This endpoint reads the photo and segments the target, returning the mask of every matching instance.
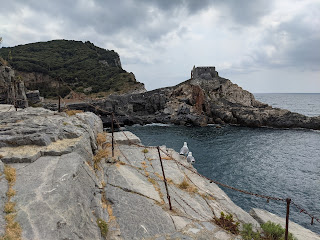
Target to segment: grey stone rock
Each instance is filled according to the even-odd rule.
[[[243,89],[229,80],[218,76],[214,67],[196,69],[195,77],[191,79],[172,87],[158,89],[138,94],[131,94],[112,96],[102,100],[91,103],[109,112],[114,112],[118,121],[122,125],[142,124],[155,123],[170,123],[182,125],[205,126],[209,123],[227,124],[238,124],[243,126],[258,127],[266,126],[280,128],[299,128],[320,129],[320,117],[307,117],[300,114],[271,107],[258,101],[254,98],[253,94]],[[85,103],[80,104],[71,104],[68,108],[94,110],[94,108]],[[105,126],[111,126],[111,119],[110,115],[101,113]]]
[[[15,104],[16,107],[23,108],[28,107],[28,103],[26,95],[26,90],[24,84],[22,80],[15,77],[15,73],[13,69],[7,66],[2,66],[2,64],[0,64],[0,104]]]
[[[217,227],[211,223],[209,222],[202,222],[201,224],[209,231],[214,231]]]
[[[94,220],[96,219],[91,210],[93,200],[98,197],[98,183],[94,174],[86,164],[84,159],[76,153],[71,153],[58,157],[42,157],[33,163],[17,171],[17,180],[15,187],[17,194],[13,199],[17,204],[18,212],[16,220],[19,222],[23,230],[23,239],[29,239],[100,239],[100,232]]]
[[[250,215],[251,215],[261,224],[265,223],[269,221],[279,224],[284,228],[285,228],[285,218],[280,217],[276,215],[265,210],[254,208],[250,210]],[[291,221],[289,221],[289,232],[291,232],[294,236],[296,238],[299,240],[320,240],[320,235],[317,234],[295,223]]]
[[[108,184],[107,185],[106,189],[108,200],[112,203],[113,213],[116,217],[121,229],[121,236],[125,239],[138,239],[149,238],[157,235],[168,234],[175,232],[174,225],[171,218],[169,214],[167,213],[158,205],[152,200],[149,199],[135,193],[129,192],[117,187],[112,186]]]

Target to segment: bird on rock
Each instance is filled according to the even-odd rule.
[[[187,142],[184,142],[184,144],[180,151],[180,155],[182,155],[186,156],[188,154],[189,150],[187,144]]]
[[[192,152],[189,152],[187,158],[187,162],[192,164],[195,163],[195,159],[192,155]]]

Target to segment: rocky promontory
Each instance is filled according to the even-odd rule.
[[[181,125],[187,125],[204,126],[208,124],[237,124],[243,126],[256,127],[297,128],[320,129],[320,117],[309,117],[283,109],[275,108],[255,100],[254,95],[228,80],[219,76],[214,67],[198,67],[193,70],[192,78],[175,86],[158,89],[138,94],[112,95],[103,100],[94,101],[89,104],[85,102],[81,103],[68,105],[69,108],[76,109],[82,109],[94,111],[100,114],[105,124],[110,125],[110,118],[104,112],[114,112],[120,123],[128,125],[135,124],[162,123],[169,123]],[[96,106],[105,111],[97,111],[92,105]]]
[[[242,239],[238,234],[232,234],[215,223],[215,219],[220,217],[222,212],[233,215],[235,221],[252,224],[258,230],[260,224],[250,215],[232,202],[228,196],[214,183],[199,176],[194,168],[185,159],[172,149],[161,146],[160,151],[166,176],[172,207],[170,211],[157,148],[143,146],[138,137],[129,132],[119,132],[114,134],[115,144],[114,158],[111,153],[111,134],[103,132],[101,119],[91,112],[69,111],[60,113],[40,108],[13,109],[7,105],[0,105],[0,239],[30,239],[34,240],[81,239],[217,239]],[[302,228],[300,231],[308,231],[312,239],[319,239],[318,235]],[[263,218],[259,213],[259,219]]]

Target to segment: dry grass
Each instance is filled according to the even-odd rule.
[[[81,110],[66,110],[64,111],[68,116],[72,116],[78,113],[83,113],[83,111]]]
[[[158,183],[155,179],[148,177],[148,181],[153,184],[153,186],[158,193],[161,200],[161,202],[159,202],[159,205],[163,205],[165,204],[163,195],[160,188]]]
[[[1,240],[21,240],[22,229],[21,228],[19,224],[20,223],[15,222],[15,219],[16,215],[14,214],[8,214],[10,215],[6,215],[5,218],[7,224],[5,230],[5,234],[2,238],[0,237]]]
[[[16,169],[8,165],[5,165],[4,171],[5,177],[9,184],[9,186],[13,186],[15,184],[16,178]]]
[[[188,182],[186,178],[177,186],[181,189],[186,191],[190,193],[196,193],[198,192],[198,188],[193,185],[192,185]]]
[[[164,180],[163,175],[162,177],[159,173],[155,173],[155,174],[160,180]]]
[[[9,198],[13,197],[16,193],[16,191],[14,189],[10,188],[9,188],[6,194],[8,198]]]
[[[7,214],[13,213],[17,210],[15,210],[15,205],[17,205],[13,202],[10,201],[6,203],[4,207],[4,212]]]
[[[12,202],[11,203],[11,198],[16,194],[15,190],[12,188],[16,181],[16,172],[15,168],[8,166],[10,165],[5,165],[4,170],[5,177],[8,182],[9,187],[6,194],[8,198],[7,202],[5,203],[3,211],[6,213],[5,218],[6,224],[5,231],[5,235],[1,237],[0,236],[0,240],[21,240],[22,229],[21,228],[19,224],[15,221],[16,213],[15,215],[16,210],[15,207],[16,203]]]
[[[109,155],[109,151],[106,149],[100,149],[93,158],[94,170],[100,170],[100,169],[99,165],[101,161],[103,158],[107,158]]]
[[[106,134],[104,133],[98,133],[97,136],[96,141],[97,139],[97,143],[99,146],[103,146],[101,145],[106,142]]]
[[[113,215],[113,211],[112,208],[110,204],[107,205],[107,210],[109,217],[109,222],[116,219],[117,218]]]
[[[107,209],[108,205],[106,197],[106,193],[104,188],[102,191],[101,200],[101,204],[103,209]]]
[[[121,161],[117,161],[116,164],[117,169],[118,168],[122,165],[126,165],[127,164]]]
[[[205,193],[199,193],[200,196],[205,199],[210,200],[215,200],[215,199],[211,194]]]

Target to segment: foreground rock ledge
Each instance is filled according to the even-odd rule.
[[[174,211],[169,211],[157,149],[138,146],[130,143],[141,144],[139,138],[126,131],[130,141],[121,133],[115,133],[116,142],[115,158],[110,157],[110,135],[104,143],[97,144],[97,135],[102,132],[102,121],[93,113],[79,113],[73,116],[38,108],[31,108],[15,111],[6,110],[0,114],[0,152],[3,161],[17,169],[17,180],[14,188],[17,193],[12,199],[16,203],[17,215],[16,220],[22,226],[22,239],[189,239],[240,239],[240,236],[231,235],[212,221],[215,216],[219,217],[221,211],[232,214],[240,223],[251,223],[258,228],[259,223],[246,212],[234,204],[226,194],[216,185],[185,169],[163,153],[163,161]],[[106,145],[106,153],[97,170],[93,169],[92,156]],[[2,210],[6,200],[7,184],[3,174],[0,179],[0,206]],[[173,150],[162,146],[162,150],[181,163],[187,165],[186,160]],[[108,231],[106,236],[102,236],[97,220],[107,223]],[[0,237],[4,232],[5,224],[3,211],[0,210]],[[185,180],[189,183],[186,189],[180,189],[179,184]],[[3,173],[3,165],[0,159],[0,174]]]

